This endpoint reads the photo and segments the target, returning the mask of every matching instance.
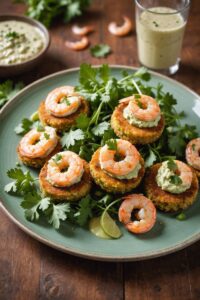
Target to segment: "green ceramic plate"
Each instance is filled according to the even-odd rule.
[[[41,100],[44,99],[48,92],[58,86],[65,85],[76,85],[78,78],[78,68],[57,73],[37,81],[24,89],[9,103],[5,107],[0,116],[1,125],[0,130],[0,181],[1,179],[0,195],[2,199],[2,207],[6,214],[23,230],[43,243],[67,253],[87,258],[99,260],[116,261],[140,260],[159,256],[173,252],[183,248],[191,244],[200,239],[200,228],[199,224],[200,210],[200,203],[199,199],[187,212],[188,220],[180,222],[173,216],[166,214],[158,213],[158,217],[155,228],[147,234],[136,236],[132,235],[122,228],[123,236],[117,240],[104,240],[97,238],[88,231],[81,228],[73,228],[67,225],[63,225],[61,229],[56,231],[43,221],[38,224],[28,222],[24,217],[23,209],[20,206],[20,201],[17,197],[11,196],[4,192],[4,187],[9,181],[6,175],[6,171],[12,167],[14,167],[17,160],[16,148],[19,138],[14,132],[14,128],[20,121],[24,117],[30,116],[38,107]],[[181,84],[168,78],[152,72],[152,84],[163,83],[166,91],[170,91],[178,100],[178,110],[184,110],[187,114],[186,122],[189,124],[195,124],[200,132],[200,104],[198,95],[193,92]],[[112,66],[113,75],[120,77],[122,68],[131,71],[135,69],[121,66]]]

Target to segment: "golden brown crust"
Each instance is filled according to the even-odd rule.
[[[60,143],[58,141],[58,143],[51,153],[47,156],[42,158],[41,157],[37,158],[32,158],[25,156],[21,153],[20,145],[17,146],[17,153],[19,158],[23,163],[24,164],[31,167],[36,168],[41,168],[45,163],[45,162],[49,160],[52,156],[61,151],[62,147]]]
[[[144,167],[144,162],[141,156],[140,161],[140,163],[142,167],[139,171],[138,177],[137,178],[129,179],[120,179],[114,178],[110,176],[101,169],[99,161],[99,155],[101,147],[93,154],[90,164],[90,171],[93,178],[97,185],[101,186],[100,187],[108,192],[114,193],[118,193],[125,194],[123,193],[129,192],[135,188],[139,185],[144,175],[145,170]]]
[[[148,198],[151,199],[155,206],[161,210],[169,212],[170,211],[177,211],[181,209],[185,209],[192,205],[196,198],[198,191],[199,186],[197,177],[194,171],[191,172],[193,172],[193,176],[192,183],[190,188],[184,192],[179,194],[173,194],[169,192],[163,190],[157,185],[156,181],[156,177],[159,167],[160,169],[161,163],[159,163],[154,165],[146,171],[146,173],[144,181],[144,186],[145,192]]]
[[[84,164],[84,172],[80,182],[77,183],[67,188],[62,188],[56,187],[49,183],[50,182],[46,179],[47,173],[47,166],[48,162],[44,165],[40,172],[39,177],[40,188],[45,195],[50,197],[58,201],[76,201],[85,196],[89,193],[92,184],[91,177],[89,169],[89,166],[87,162],[83,160]]]
[[[89,104],[82,96],[81,100],[81,104],[77,111],[71,115],[64,117],[61,118],[54,116],[47,111],[45,107],[45,101],[43,101],[41,102],[38,110],[39,114],[39,117],[41,122],[44,126],[47,125],[55,128],[59,131],[66,130],[70,129],[72,125],[74,125],[76,122],[77,117],[82,113],[84,114],[88,114],[89,112]]]
[[[127,105],[127,103],[120,103],[115,109],[111,117],[111,126],[113,129],[116,135],[121,138],[129,141],[133,144],[144,144],[151,143],[157,140],[161,136],[164,129],[164,117],[162,116],[157,126],[156,127],[146,128],[140,128],[130,124],[124,117],[123,115],[123,111],[124,109]]]

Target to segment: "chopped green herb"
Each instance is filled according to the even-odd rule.
[[[167,163],[167,167],[172,171],[176,171],[177,170],[177,166],[176,162],[172,159],[169,159]]]
[[[6,35],[6,38],[13,39],[19,38],[20,36],[21,35],[14,31],[10,31],[12,32],[8,32]]]
[[[44,132],[44,136],[46,140],[49,140],[50,136],[48,133]]]
[[[0,108],[7,102],[10,100],[23,88],[24,84],[21,82],[19,82],[15,84],[10,80],[3,81],[5,82],[0,83]]]
[[[192,150],[195,151],[196,145],[194,144],[192,144]]]
[[[93,56],[97,58],[99,58],[106,57],[109,53],[110,55],[111,50],[110,46],[105,44],[98,44],[100,45],[96,45],[90,48],[90,51],[92,55]]]
[[[38,124],[36,129],[37,129],[38,132],[42,132],[46,129],[40,124]]]
[[[117,151],[117,140],[115,139],[111,139],[107,141],[106,142],[107,147],[108,145],[108,150],[113,150]]]
[[[135,101],[139,108],[144,109],[143,106],[142,102],[138,99],[136,97]]]
[[[171,177],[170,175],[170,183],[175,184],[173,185],[178,185],[182,184],[182,178],[181,180],[180,176],[176,175],[172,175]]]
[[[60,161],[62,159],[62,155],[60,154],[56,154],[54,158],[53,159],[55,163],[56,161],[56,163]]]
[[[183,221],[187,219],[186,214],[182,212],[176,216],[176,219],[180,221]]]
[[[155,21],[153,21],[153,24],[157,27],[159,27],[158,23]]]
[[[61,102],[64,102],[67,106],[71,105],[71,104],[68,98],[66,97],[67,96],[63,97]]]

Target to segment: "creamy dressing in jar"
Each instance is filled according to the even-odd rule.
[[[186,23],[180,13],[173,9],[165,7],[154,7],[142,12],[136,21],[137,33],[138,50],[139,58],[140,62],[147,67],[154,69],[165,69],[176,64],[177,60],[180,56],[181,49],[184,32]]]
[[[24,62],[29,60],[35,57],[45,46],[45,40],[43,35],[40,30],[33,26],[24,22],[18,21],[10,20],[8,21],[4,21],[0,22],[0,65],[9,65]]]

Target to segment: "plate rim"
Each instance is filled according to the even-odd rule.
[[[183,249],[200,240],[200,232],[192,235],[191,237],[173,246],[168,247],[162,250],[155,251],[151,251],[148,255],[144,254],[138,255],[125,255],[127,256],[116,255],[113,257],[109,255],[105,255],[93,253],[84,253],[75,249],[68,248],[62,245],[51,241],[41,236],[40,234],[36,233],[24,225],[8,211],[0,197],[0,207],[3,211],[9,218],[15,224],[26,233],[35,239],[55,249],[63,252],[68,254],[92,260],[116,262],[134,261],[145,260],[154,258],[159,257],[173,253]],[[80,67],[73,68],[62,70],[43,77],[35,81],[28,85],[24,88],[11,99],[3,108],[0,112],[0,122],[7,110],[12,107],[14,103],[16,98],[18,98],[29,90],[33,87],[42,82],[55,77],[65,74],[78,71],[80,70]],[[168,81],[183,88],[192,94],[200,101],[200,96],[190,88],[181,83],[176,80],[162,74],[149,70],[148,71],[152,74],[157,77],[163,78]],[[135,67],[124,65],[113,64],[109,64],[110,69],[127,69],[135,71],[139,69],[139,67]],[[94,67],[98,67],[101,65],[91,65]]]

